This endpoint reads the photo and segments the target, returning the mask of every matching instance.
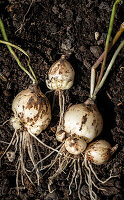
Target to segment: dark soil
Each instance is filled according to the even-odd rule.
[[[94,0],[96,1],[88,0],[81,1],[79,0],[61,1],[53,0],[34,0],[30,8],[31,0],[23,1],[25,0],[0,0],[0,13],[5,26],[9,41],[19,46],[29,53],[31,59],[31,63],[39,82],[42,92],[46,93],[48,90],[45,83],[45,79],[48,71],[52,63],[59,59],[62,54],[66,54],[70,55],[68,59],[74,68],[76,75],[74,86],[67,92],[65,92],[66,98],[66,107],[71,103],[76,103],[83,102],[88,98],[90,86],[90,73],[91,67],[104,49],[105,39],[107,33],[111,11],[114,0]],[[111,180],[105,184],[106,192],[96,191],[99,197],[98,199],[120,200],[124,199],[123,195],[124,175],[124,126],[123,121],[124,111],[123,107],[124,101],[123,93],[124,85],[123,81],[124,59],[123,61],[124,50],[122,50],[118,57],[104,86],[98,95],[97,102],[98,107],[103,117],[104,123],[104,128],[102,133],[99,138],[105,139],[113,145],[118,144],[118,149],[111,159],[107,164],[100,166],[94,166],[96,173],[103,179],[108,177],[111,169],[113,169],[113,175],[118,175],[118,177]],[[49,175],[54,173],[55,167],[42,178],[40,187],[33,188],[26,179],[26,190],[21,189],[20,196],[16,196],[16,170],[14,162],[10,163],[5,155],[2,162],[0,177],[0,196],[1,200],[8,200],[21,199],[26,200],[30,199],[41,200],[61,200],[78,199],[77,192],[73,187],[72,195],[69,196],[67,174],[62,173],[54,183],[55,192],[49,195],[47,184]],[[6,82],[0,79],[0,122],[1,124],[12,116],[11,106],[14,98],[18,92],[28,87],[31,82],[27,76],[18,66],[8,51],[5,45],[1,45],[0,52],[0,71],[6,78]],[[54,133],[51,131],[51,127],[57,124],[59,109],[58,102],[56,99],[56,105],[53,112],[53,118],[50,126],[42,136],[41,140],[54,147],[58,145],[56,141]],[[113,37],[123,21],[124,4],[118,5],[112,35]],[[13,134],[13,130],[9,123],[0,128],[0,132],[1,140],[5,142],[9,142]],[[82,192],[82,200],[89,200],[88,189],[83,179]],[[109,55],[108,63],[114,51],[124,37],[121,37]],[[5,143],[0,143],[0,154],[2,155],[7,146]],[[40,150],[43,157],[48,153],[44,147]],[[53,93],[48,93],[47,96],[52,104]],[[99,32],[98,40],[95,39],[95,32]],[[24,57],[19,53],[20,58],[24,61]]]

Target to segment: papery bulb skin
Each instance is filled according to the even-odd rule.
[[[14,117],[19,119],[25,129],[30,133],[30,132],[35,135],[37,136],[38,135],[45,129],[46,129],[49,124],[51,120],[51,108],[48,100],[46,96],[41,92],[40,88],[36,85],[31,85],[29,88],[22,91],[14,98],[12,105],[12,109],[14,113]]]
[[[84,151],[86,148],[87,144],[84,139],[82,139],[74,137],[68,137],[65,141],[65,147],[67,151],[71,154],[76,155],[80,155],[83,151],[84,153]]]
[[[103,126],[103,121],[102,117],[97,108],[95,104],[88,101],[84,102],[86,103],[73,105],[66,110],[64,116],[64,132],[65,130],[68,134],[72,135],[74,134],[80,137],[83,137],[88,144],[90,142],[95,138],[101,133]]]
[[[72,87],[74,80],[75,73],[73,68],[71,64],[66,60],[64,55],[62,55],[60,59],[53,64],[50,68],[48,74],[48,79],[46,80],[46,84],[49,89],[54,90],[66,90]]]
[[[87,160],[96,165],[99,165],[104,164],[109,160],[113,153],[117,150],[118,146],[119,145],[115,145],[113,148],[110,144],[110,143],[104,140],[98,140],[90,144],[89,145],[86,150],[85,152],[85,156]]]

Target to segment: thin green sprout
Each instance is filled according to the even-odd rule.
[[[124,31],[124,22],[123,22],[120,27],[120,28],[117,32],[112,41],[109,45],[108,51],[112,50],[111,49],[115,44],[121,35]],[[103,60],[105,55],[105,51],[104,51],[94,64],[92,67],[92,68],[96,69],[102,61]]]
[[[95,71],[96,69],[102,61],[104,58],[105,52],[105,50],[97,60],[94,65],[93,65],[91,69],[91,74],[93,75],[91,75],[90,90],[90,96],[92,99],[93,91],[94,93],[95,81]],[[117,41],[121,35],[124,31],[124,22],[123,22],[120,27],[120,28],[117,32],[112,41],[109,45],[108,51],[108,53]]]
[[[37,80],[31,67],[29,63],[30,63],[30,59],[28,55],[24,50],[17,46],[9,42],[4,41],[0,40],[0,43],[5,44],[10,47],[12,51],[9,52],[13,55],[13,56],[22,70],[26,73],[27,73],[27,74],[32,80],[34,84],[35,82],[36,84]],[[11,46],[17,49],[23,53],[28,57],[27,63],[32,74],[32,75],[29,73],[21,63],[20,61],[13,50],[12,50]],[[34,75],[34,79],[33,77]]]
[[[31,69],[30,62],[30,58],[28,54],[22,49],[16,45],[12,44],[13,43],[8,42],[8,40],[5,30],[2,20],[0,18],[0,27],[2,34],[3,37],[5,41],[0,40],[0,43],[5,44],[6,44],[8,49],[9,49],[10,52],[13,56],[20,67],[31,79],[33,82],[33,84],[36,84],[37,82],[37,80],[32,68]],[[27,63],[30,70],[32,74],[32,75],[29,73],[21,63],[17,56],[11,47],[13,47],[20,51],[26,56],[28,57],[28,59]]]
[[[121,2],[122,1],[124,0],[116,0],[113,6],[110,20],[108,32],[105,46],[105,53],[104,58],[101,69],[100,75],[98,80],[97,85],[98,86],[102,78],[106,62],[108,51],[109,47],[109,43],[113,27],[114,20],[116,9],[117,4]]]
[[[96,87],[92,97],[93,100],[97,99],[96,98],[96,96],[98,92],[102,87],[111,69],[114,63],[116,58],[120,51],[124,46],[124,40],[123,40],[115,52],[110,62],[109,66],[108,66],[104,75],[102,78],[102,79],[97,87]]]

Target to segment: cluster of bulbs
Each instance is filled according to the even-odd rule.
[[[71,154],[75,155],[79,155],[85,151],[85,155],[89,161],[99,165],[99,164],[103,164],[108,161],[112,152],[113,152],[111,145],[107,142],[103,140],[98,141],[92,144],[92,142],[87,148],[87,143],[89,143],[101,133],[103,126],[103,120],[101,115],[98,110],[96,105],[92,99],[93,98],[88,98],[88,100],[81,104],[76,104],[69,107],[65,112],[63,116],[63,123],[61,126],[61,130],[57,131],[56,134],[56,139],[60,142],[64,142],[66,150]],[[48,80],[46,80],[47,87],[52,90],[56,90],[56,91],[69,89],[73,84],[74,80],[74,74],[75,76],[74,70],[71,65],[65,58],[65,56],[62,56],[59,60],[52,65],[49,71],[48,76]],[[98,155],[99,153],[98,159],[94,156]],[[101,145],[102,143],[100,150],[99,141]],[[101,150],[103,147],[103,154]],[[61,112],[60,115],[61,117]]]
[[[52,160],[48,166],[43,166],[42,164],[41,171],[49,167],[49,170],[58,161],[58,167],[54,174],[49,177],[48,188],[50,193],[52,191],[51,186],[54,179],[66,169],[69,163],[72,169],[72,175],[69,187],[70,195],[71,193],[71,186],[74,181],[75,186],[78,191],[78,196],[80,200],[82,199],[81,195],[82,175],[85,177],[85,182],[88,186],[91,200],[97,200],[97,196],[93,188],[103,190],[103,188],[97,186],[92,177],[93,175],[96,180],[103,184],[111,178],[114,177],[110,174],[109,178],[103,181],[99,179],[92,166],[92,164],[101,165],[106,163],[117,149],[118,145],[112,147],[107,141],[100,139],[101,140],[92,141],[102,132],[103,126],[103,119],[95,103],[97,93],[103,85],[120,50],[124,47],[124,40],[119,46],[115,52],[103,76],[104,66],[102,66],[99,79],[96,85],[95,72],[96,66],[91,68],[91,81],[89,98],[83,103],[72,105],[65,110],[65,105],[64,90],[67,90],[71,88],[74,82],[75,73],[73,68],[70,63],[66,60],[66,56],[64,55],[50,67],[48,74],[48,79],[46,80],[46,84],[49,89],[55,91],[59,96],[60,117],[56,132],[56,138],[61,144],[55,149],[41,141],[37,136],[49,126],[52,117],[51,112],[51,107],[48,99],[41,91],[37,83],[36,77],[30,65],[30,59],[27,53],[19,47],[8,42],[8,40],[2,20],[0,18],[0,27],[4,40],[5,41],[0,40],[0,43],[7,45],[8,49],[15,59],[22,70],[26,72],[33,82],[28,88],[20,92],[14,99],[12,105],[13,117],[11,117],[10,122],[14,129],[14,133],[8,146],[1,158],[7,153],[8,160],[12,162],[15,158],[14,154],[18,151],[18,155],[16,167],[17,167],[16,183],[18,194],[19,192],[19,179],[21,180],[21,184],[25,186],[24,176],[26,176],[31,183],[34,184],[30,176],[31,173],[35,170],[38,186],[40,183],[40,174],[38,164],[49,157],[55,152],[57,153],[56,157]],[[24,68],[12,48],[16,48],[29,58],[27,62],[30,72]],[[37,142],[52,150],[52,152],[42,159],[39,151]],[[120,30],[120,34],[117,34],[110,45],[109,49],[105,48],[106,51],[104,56],[105,60],[108,52],[117,40],[117,39],[124,30],[124,24],[122,23]],[[30,171],[26,166],[27,158],[27,154],[28,152],[29,159],[33,167]],[[14,145],[15,151],[10,153],[8,151],[11,145]],[[115,2],[113,9],[113,13],[115,11],[116,4],[120,2],[120,0]],[[38,158],[36,160],[34,151],[37,151]]]
[[[101,132],[103,127],[103,120],[101,115],[98,110],[96,105],[91,97],[86,101],[84,103],[72,105],[64,112],[64,96],[63,91],[69,89],[73,85],[75,73],[73,68],[70,63],[66,60],[65,56],[62,55],[60,59],[51,66],[48,73],[48,80],[46,80],[47,87],[52,90],[54,90],[59,93],[60,119],[56,134],[56,139],[61,143],[61,147],[56,156],[55,161],[59,160],[59,164],[58,169],[54,175],[49,177],[49,181],[48,188],[51,193],[51,186],[53,182],[53,179],[65,169],[70,162],[74,163],[74,167],[81,162],[81,166],[76,169],[78,170],[74,170],[71,183],[69,186],[70,189],[74,178],[77,179],[75,174],[80,172],[80,179],[82,178],[81,167],[84,166],[85,172],[87,179],[86,183],[88,184],[91,199],[97,199],[96,195],[92,189],[90,185],[95,185],[93,181],[91,176],[89,170],[95,173],[91,165],[91,163],[98,165],[106,163],[110,158],[117,148],[117,145],[113,147],[105,140],[98,140],[92,143],[92,140],[98,136]],[[20,154],[18,160],[18,170],[23,171],[22,180],[24,173],[30,179],[26,168],[24,164],[24,156],[26,149],[28,149],[28,153],[36,172],[39,185],[39,180],[40,176],[38,170],[34,157],[32,149],[33,143],[33,139],[36,139],[39,134],[49,126],[51,119],[51,109],[50,104],[47,98],[41,91],[37,84],[33,84],[27,89],[20,92],[15,98],[12,104],[12,110],[14,114],[10,121],[15,130],[12,140],[10,144],[15,144],[17,150],[18,143],[20,148]],[[81,200],[80,187],[79,185],[78,192],[78,196]],[[18,185],[18,176],[17,178],[17,187]],[[50,148],[54,151],[51,146]],[[71,194],[71,188],[70,191]]]

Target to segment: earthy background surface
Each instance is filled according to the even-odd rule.
[[[41,89],[45,94],[48,90],[45,81],[48,70],[53,62],[60,58],[61,54],[70,54],[69,61],[74,67],[76,75],[74,85],[66,94],[66,107],[71,103],[76,103],[83,102],[88,98],[90,82],[90,73],[91,67],[104,49],[105,39],[107,32],[112,6],[114,1],[108,0],[104,1],[98,0],[73,0],[68,1],[60,0],[34,0],[31,4],[31,0],[23,1],[25,0],[0,0],[0,13],[5,25],[9,41],[23,48],[31,56],[31,64],[38,79]],[[119,200],[123,200],[124,166],[124,127],[122,119],[124,115],[123,106],[123,93],[124,85],[123,81],[124,61],[123,57],[124,50],[122,50],[117,59],[103,89],[99,94],[97,100],[97,104],[104,120],[104,128],[102,133],[99,138],[103,138],[107,140],[113,145],[118,144],[119,148],[108,163],[103,166],[93,166],[100,178],[108,178],[111,169],[113,169],[113,174],[118,176],[118,178],[113,179],[104,185],[107,190],[104,192],[96,191],[100,199]],[[68,186],[69,182],[66,180],[68,169],[66,174],[62,173],[54,183],[55,191],[53,194],[49,194],[47,186],[48,176],[52,174],[56,166],[45,176],[40,180],[41,184],[40,187],[33,188],[26,179],[27,187],[25,190],[21,189],[20,196],[16,196],[15,182],[16,172],[15,167],[15,163],[10,163],[5,156],[2,161],[2,165],[0,173],[0,196],[1,200],[20,199],[26,200],[30,199],[41,200],[62,200],[77,199],[77,193],[74,188],[71,196],[68,195]],[[0,72],[6,77],[7,81],[0,80],[0,122],[1,124],[12,116],[11,105],[14,98],[18,92],[28,87],[31,82],[27,76],[19,68],[16,63],[7,50],[6,46],[1,45],[0,50]],[[58,102],[56,99],[56,105],[53,112],[53,118],[50,126],[40,138],[45,142],[54,147],[58,146],[54,134],[50,128],[56,125],[58,119],[59,109]],[[118,5],[112,36],[116,33],[123,21],[124,4]],[[12,127],[8,124],[0,128],[0,136],[2,141],[10,142],[13,132]],[[89,200],[88,189],[85,183],[82,186],[82,200]],[[0,142],[0,154],[2,155],[7,145]],[[117,46],[123,38],[123,35],[109,55],[108,62]],[[40,148],[42,157],[48,153],[45,148]],[[48,93],[47,96],[52,104],[53,93]],[[99,32],[99,36],[97,40],[95,38],[95,32]],[[19,53],[20,58],[24,61],[24,57]],[[2,38],[0,34],[0,39]]]

